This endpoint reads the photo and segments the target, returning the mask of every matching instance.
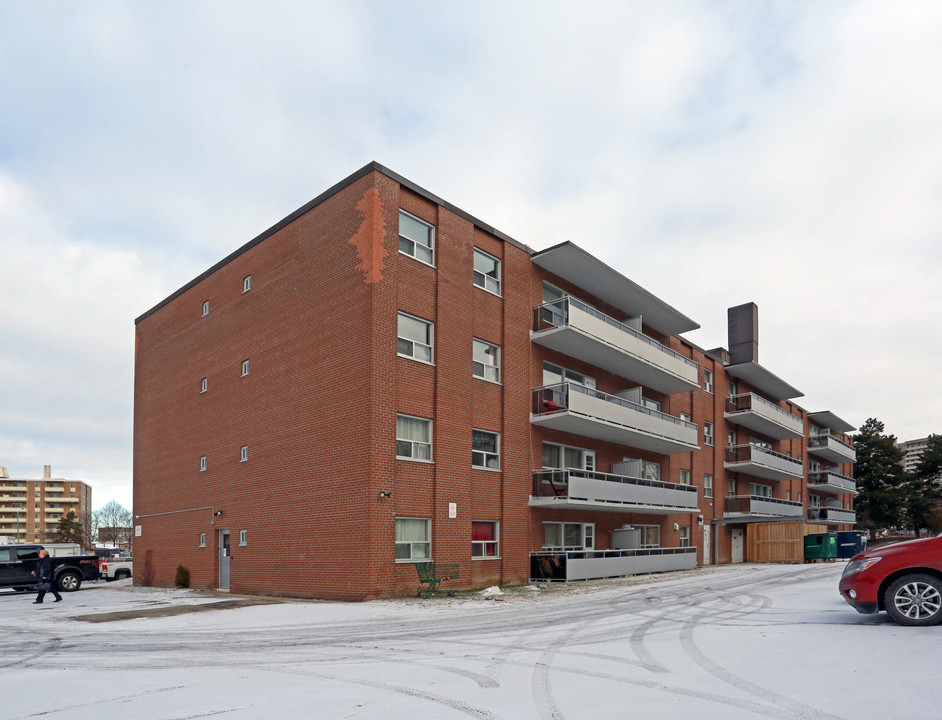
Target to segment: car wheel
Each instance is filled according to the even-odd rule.
[[[942,581],[930,575],[914,574],[900,577],[890,585],[884,596],[885,607],[889,615],[899,624],[911,626],[925,626],[938,624],[942,619]]]
[[[78,590],[81,584],[81,577],[75,571],[66,571],[60,575],[57,581],[59,589],[66,592],[70,592]]]
[[[131,577],[130,571],[124,570],[118,570],[115,575],[115,580],[121,580],[126,579]]]

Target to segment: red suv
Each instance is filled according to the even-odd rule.
[[[886,545],[869,550],[854,556],[844,570],[839,586],[841,594],[848,603],[861,613],[868,614],[884,609],[898,624],[918,626],[934,625],[942,621],[942,535],[934,537]]]

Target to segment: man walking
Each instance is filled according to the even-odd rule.
[[[60,602],[62,598],[57,589],[54,581],[52,577],[52,563],[47,550],[44,549],[39,552],[39,560],[35,570],[32,574],[36,576],[38,581],[38,594],[36,599],[33,604],[42,604],[45,596],[46,592],[51,590],[55,598],[54,602]]]

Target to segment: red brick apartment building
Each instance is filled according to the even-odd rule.
[[[179,564],[189,569],[192,586],[356,601],[416,592],[415,561],[460,562],[455,588],[620,576],[758,559],[800,558],[803,532],[853,526],[853,449],[844,433],[853,428],[830,412],[808,413],[792,401],[802,394],[758,363],[756,306],[729,309],[730,349],[702,350],[679,336],[698,324],[571,242],[534,251],[375,162],[356,172],[221,261],[136,320],[134,479],[136,583],[172,585]]]

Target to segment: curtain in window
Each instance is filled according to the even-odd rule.
[[[558,446],[544,443],[542,453],[542,466],[545,468],[561,468],[560,457],[561,448]]]
[[[429,443],[429,421],[417,418],[413,418],[400,415],[397,418],[397,439],[408,440],[423,443]]]
[[[494,523],[490,521],[472,521],[472,541],[492,541],[496,540]]]
[[[396,542],[425,542],[428,538],[428,522],[424,519],[396,519]]]

